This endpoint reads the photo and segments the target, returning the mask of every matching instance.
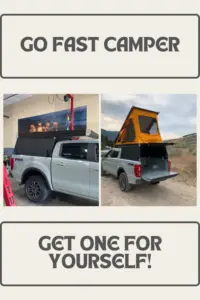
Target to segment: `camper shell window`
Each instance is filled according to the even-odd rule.
[[[51,157],[55,144],[55,139],[53,138],[44,139],[42,138],[38,138],[34,139],[30,138],[18,138],[16,144],[14,151],[14,154],[19,155],[35,156],[42,157]]]
[[[141,132],[147,134],[156,134],[158,133],[158,129],[157,120],[154,118],[146,116],[139,116],[139,124]]]
[[[119,147],[120,149],[121,147],[121,158],[124,159],[135,161],[140,161],[141,159],[150,157],[153,158],[160,158],[167,159],[168,157],[167,149],[165,144],[140,144],[142,145],[137,144],[135,145],[131,145]]]
[[[140,149],[139,145],[135,144],[137,145],[130,145],[121,147],[121,158],[123,159],[137,161],[140,159]]]

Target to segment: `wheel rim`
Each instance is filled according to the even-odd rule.
[[[119,179],[120,187],[121,190],[124,190],[126,185],[125,178],[122,174]]]
[[[41,190],[39,182],[35,181],[32,181],[26,188],[26,192],[28,196],[31,200],[37,200],[41,193]]]

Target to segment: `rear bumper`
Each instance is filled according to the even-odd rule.
[[[175,177],[180,174],[176,172],[168,172],[164,171],[166,172],[150,172],[143,175],[142,178],[145,182],[149,182],[152,183],[150,182],[164,181],[171,178]]]

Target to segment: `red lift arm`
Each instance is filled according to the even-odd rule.
[[[71,119],[70,126],[70,130],[74,130],[74,96],[71,94],[68,94],[64,95],[64,101],[67,102],[68,102],[69,98],[71,102],[70,112],[71,110]]]
[[[74,130],[74,97],[75,96],[71,95],[71,119],[70,128],[71,126],[70,130]]]
[[[16,201],[14,197],[13,190],[12,192],[12,187],[9,179],[5,165],[4,166],[4,191],[3,189],[4,195],[4,199],[6,206],[16,206]]]

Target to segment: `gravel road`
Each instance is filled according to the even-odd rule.
[[[150,185],[146,184],[135,187],[130,192],[126,193],[120,191],[118,184],[118,180],[110,176],[102,177],[101,196],[101,205],[108,206],[196,206],[196,186],[188,185],[182,182],[173,181],[173,179],[162,182],[157,185]]]

